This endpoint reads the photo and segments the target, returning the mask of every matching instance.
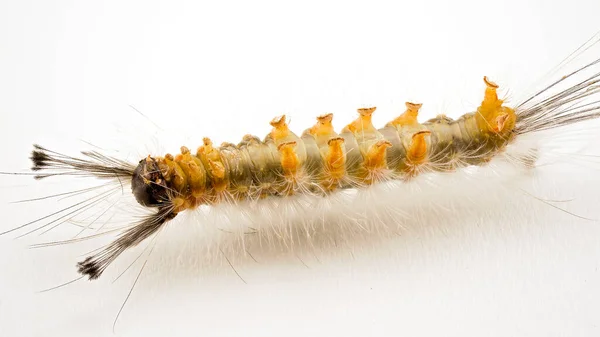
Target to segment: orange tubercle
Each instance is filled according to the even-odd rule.
[[[162,173],[166,180],[170,182],[174,189],[179,192],[184,191],[187,185],[187,180],[185,174],[179,165],[175,162],[175,158],[170,154],[166,154],[164,158],[161,160],[163,165],[167,167],[167,174]]]
[[[270,134],[271,138],[276,142],[287,137],[290,133],[290,131],[286,122],[286,117],[287,116],[283,115],[281,116],[275,117],[270,123],[270,125],[274,127],[273,128]]]
[[[198,148],[197,153],[197,157],[207,166],[207,170],[213,178],[213,187],[217,193],[225,190],[228,186],[228,182],[225,178],[225,168],[221,160],[220,153],[212,145],[212,141],[206,137],[202,139],[204,145]]]
[[[418,113],[423,104],[407,102],[405,104],[407,108],[404,113],[387,124],[397,127],[406,126],[413,126],[419,124],[417,119]]]
[[[277,148],[281,156],[280,162],[285,174],[291,176],[295,175],[299,166],[299,162],[298,157],[295,151],[296,142],[288,142],[280,144]]]
[[[414,133],[409,147],[407,151],[407,159],[410,163],[414,165],[418,165],[422,164],[426,162],[427,156],[427,147],[426,136],[432,132],[425,130]]]
[[[372,123],[372,115],[376,108],[377,107],[371,107],[369,108],[364,108],[358,109],[359,117],[351,123],[344,128],[342,132],[351,132],[355,134],[360,133],[366,131],[372,131],[376,130]]]
[[[181,154],[177,156],[176,161],[177,162],[187,178],[188,183],[191,194],[194,198],[199,198],[204,195],[206,182],[206,174],[200,159],[196,157],[191,155],[190,151],[187,147],[183,146],[181,148]]]
[[[484,82],[486,86],[484,98],[480,106],[478,107],[476,116],[479,129],[485,132],[505,135],[510,133],[514,127],[516,119],[516,116],[513,109],[505,106],[503,106],[503,100],[498,99],[497,90],[499,86],[484,76]]]
[[[338,137],[332,138],[328,141],[328,151],[325,157],[325,161],[327,169],[327,172],[330,178],[337,181],[345,176],[346,170],[346,157],[343,149],[344,139],[345,138]]]
[[[333,114],[329,113],[329,114],[322,115],[317,117],[317,123],[312,127],[308,131],[308,133],[316,137],[324,135],[328,135],[334,133],[333,125],[332,124]]]
[[[370,146],[368,152],[367,150],[366,156],[364,160],[364,164],[365,168],[370,169],[378,169],[386,166],[386,149],[392,146],[391,142],[384,140],[380,140]]]

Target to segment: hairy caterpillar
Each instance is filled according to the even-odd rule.
[[[78,264],[78,272],[92,280],[97,278],[121,253],[151,237],[181,212],[196,209],[199,205],[241,204],[252,209],[260,209],[263,198],[290,198],[298,195],[311,197],[308,202],[317,205],[319,199],[345,189],[365,189],[372,185],[395,180],[406,181],[426,172],[451,172],[470,166],[483,166],[501,153],[514,164],[534,168],[536,159],[535,149],[517,156],[506,149],[521,136],[564,126],[600,117],[600,106],[595,99],[600,92],[600,74],[596,73],[553,95],[544,95],[549,89],[600,63],[599,59],[563,77],[529,99],[513,108],[503,104],[497,93],[498,85],[483,77],[486,87],[483,100],[475,112],[466,114],[455,120],[442,115],[421,124],[417,119],[420,104],[406,102],[406,111],[379,130],[374,127],[371,120],[375,107],[358,109],[359,117],[337,134],[332,125],[332,113],[317,117],[317,123],[299,137],[288,128],[285,116],[276,117],[270,123],[273,128],[264,141],[248,134],[239,145],[227,143],[215,148],[208,137],[194,155],[184,145],[179,155],[149,156],[136,165],[94,152],[83,152],[84,158],[75,158],[35,145],[31,158],[36,179],[67,175],[95,177],[131,185],[132,193],[140,205],[158,211],[124,230],[115,241]],[[51,215],[54,219],[30,232],[53,225],[67,216],[89,205],[89,199],[81,207],[77,204]],[[39,221],[33,221],[3,233],[27,227]]]
[[[393,331],[394,326],[397,330],[409,330],[413,328],[422,335],[433,329],[432,320],[450,333],[460,329],[457,326],[469,326],[469,317],[472,320],[484,317],[482,331],[508,331],[505,335],[524,335],[523,330],[514,331],[520,328],[512,325],[526,320],[537,326],[535,331],[553,330],[563,332],[566,330],[577,333],[576,323],[581,323],[582,331],[586,326],[585,324],[597,320],[592,317],[594,310],[589,310],[587,321],[579,301],[568,299],[585,298],[584,301],[594,302],[593,293],[584,292],[577,298],[576,295],[568,296],[580,289],[593,289],[594,278],[585,273],[594,267],[593,235],[588,235],[587,241],[580,238],[577,240],[575,232],[584,235],[592,230],[586,230],[586,225],[575,225],[576,218],[563,212],[557,211],[532,198],[530,204],[540,204],[538,212],[532,211],[526,215],[515,214],[518,208],[515,199],[500,199],[497,206],[501,210],[490,215],[481,210],[497,199],[498,190],[506,187],[503,183],[509,180],[511,170],[499,169],[495,162],[482,167],[482,171],[470,167],[457,173],[420,174],[412,182],[397,184],[396,193],[384,193],[370,188],[367,196],[361,195],[361,202],[355,202],[333,214],[342,217],[344,215],[358,219],[361,227],[349,226],[347,220],[338,232],[355,232],[356,235],[365,237],[377,230],[382,229],[367,221],[369,219],[374,220],[377,215],[383,219],[377,219],[375,225],[387,224],[391,229],[397,225],[397,219],[405,219],[401,226],[412,227],[406,223],[414,223],[413,228],[423,228],[416,236],[414,232],[401,236],[399,245],[383,248],[383,253],[379,256],[390,257],[377,264],[377,261],[365,261],[370,253],[362,248],[369,245],[361,242],[353,245],[356,250],[352,251],[358,261],[352,261],[352,268],[327,264],[327,254],[316,249],[315,257],[306,253],[306,248],[299,248],[296,241],[282,240],[281,245],[295,244],[292,248],[310,269],[304,267],[298,259],[291,259],[285,263],[271,263],[271,260],[257,252],[256,246],[249,246],[256,235],[248,228],[239,229],[249,234],[242,236],[249,251],[259,261],[258,267],[246,267],[239,261],[231,261],[249,285],[240,282],[221,257],[225,277],[214,282],[203,277],[194,287],[186,287],[179,274],[171,274],[174,270],[185,269],[174,262],[181,250],[185,254],[181,259],[203,258],[212,251],[217,256],[222,256],[214,246],[205,251],[202,241],[195,247],[181,247],[178,241],[170,241],[166,231],[168,229],[171,233],[185,233],[196,228],[199,233],[221,225],[228,221],[224,218],[218,218],[215,212],[214,221],[206,221],[203,215],[190,215],[191,221],[184,222],[185,213],[178,215],[156,241],[156,248],[119,322],[128,322],[137,328],[149,330],[145,335],[153,335],[165,330],[164,336],[170,330],[184,329],[173,316],[184,312],[193,317],[194,330],[222,329],[224,335],[238,327],[240,333],[257,331],[267,335],[277,328],[271,325],[274,318],[281,320],[284,315],[298,317],[298,322],[292,325],[301,333],[308,334],[311,326],[326,334],[337,335],[340,331],[353,330],[353,333],[363,336],[371,334],[385,335],[385,332]],[[465,9],[470,17],[452,16],[452,22],[468,22],[469,32],[464,33],[453,31],[451,21],[446,24],[442,20],[431,27],[444,27],[444,29],[453,32],[441,37],[447,39],[449,46],[431,36],[424,36],[408,26],[406,30],[398,27],[386,27],[386,30],[395,36],[386,39],[386,44],[394,44],[394,41],[402,42],[403,45],[411,45],[413,50],[419,50],[424,56],[442,52],[444,60],[425,58],[424,64],[419,63],[409,57],[392,56],[396,64],[409,64],[411,68],[417,69],[416,74],[391,71],[385,74],[386,78],[397,78],[407,83],[407,87],[419,86],[414,81],[420,78],[435,82],[444,75],[435,66],[458,54],[462,59],[450,61],[451,64],[475,69],[473,71],[476,74],[446,74],[452,81],[446,81],[446,84],[431,88],[431,98],[423,94],[412,95],[407,90],[400,90],[390,85],[387,91],[382,90],[381,95],[375,100],[366,99],[369,103],[378,103],[379,110],[375,113],[375,119],[382,119],[373,123],[382,126],[402,111],[387,108],[379,97],[402,99],[400,106],[406,99],[425,103],[422,113],[446,113],[454,119],[465,111],[474,111],[480,100],[480,89],[461,89],[461,80],[481,86],[479,76],[492,72],[491,78],[500,82],[502,89],[509,88],[508,97],[512,97],[523,92],[521,84],[528,84],[550,66],[543,64],[544,57],[563,55],[557,34],[530,30],[518,22],[526,22],[515,18],[509,25],[502,25],[500,33],[493,30],[493,25],[483,25],[471,17],[473,12]],[[124,277],[113,286],[111,274],[119,274],[137,257],[136,252],[121,256],[109,270],[98,282],[88,283],[86,282],[77,283],[63,289],[36,296],[35,298],[26,296],[29,286],[38,291],[40,288],[48,288],[72,278],[69,273],[77,271],[73,265],[76,261],[82,261],[88,255],[80,256],[73,252],[79,245],[66,245],[61,247],[31,251],[34,254],[44,255],[32,261],[18,259],[21,250],[12,246],[22,244],[21,240],[11,241],[12,234],[2,237],[3,258],[2,284],[22,283],[24,285],[19,293],[19,287],[1,287],[8,290],[2,296],[2,300],[7,299],[7,314],[4,311],[1,326],[14,328],[23,317],[36,317],[36,324],[26,324],[27,327],[21,327],[23,334],[37,329],[37,335],[53,334],[45,331],[48,327],[63,331],[77,325],[88,334],[103,335],[102,322],[110,323],[129,289],[126,277],[135,276],[150,248],[145,252]],[[42,99],[31,99],[38,95],[29,90],[21,90],[29,95],[26,97],[19,96],[18,104],[25,105],[24,108],[14,111],[23,111],[24,116],[39,110],[39,113],[26,125],[29,129],[36,121],[44,127],[37,129],[35,127],[22,137],[11,136],[10,141],[3,142],[12,146],[6,146],[5,165],[13,164],[15,170],[28,167],[28,163],[19,163],[18,159],[26,159],[32,140],[44,145],[53,143],[53,141],[38,140],[46,135],[52,137],[57,133],[68,133],[59,127],[66,123],[62,114],[86,110],[97,114],[104,112],[102,110],[113,111],[115,107],[126,106],[129,104],[147,104],[139,108],[145,113],[152,110],[169,112],[169,116],[156,115],[151,117],[155,121],[161,123],[161,127],[170,123],[179,129],[180,125],[169,119],[171,116],[184,115],[188,108],[198,114],[187,119],[190,124],[198,124],[198,136],[210,135],[212,139],[238,141],[245,132],[252,132],[261,136],[265,134],[271,117],[282,112],[288,113],[288,108],[295,108],[284,103],[290,101],[285,94],[279,106],[260,106],[267,116],[257,115],[254,118],[265,126],[265,130],[260,125],[227,126],[228,122],[238,117],[232,111],[236,111],[229,106],[222,110],[227,112],[219,115],[219,119],[209,119],[202,106],[194,106],[192,100],[212,94],[184,82],[168,77],[159,79],[174,88],[191,88],[180,93],[164,92],[169,104],[157,105],[154,101],[145,101],[139,95],[122,100],[118,90],[112,90],[107,86],[87,88],[85,110],[78,104],[56,107],[54,118],[62,121],[53,125],[44,118],[51,116],[52,103]],[[427,194],[440,193],[449,199],[455,196],[465,198],[459,195],[461,184],[449,185],[445,181],[458,181],[471,193],[472,208],[456,208],[434,199],[436,208],[444,207],[449,210],[442,213],[448,220],[435,218],[441,226],[454,228],[454,232],[444,233],[459,244],[451,245],[449,241],[426,235],[432,226],[419,218],[406,202],[412,194],[420,208],[427,208]],[[337,102],[349,102],[347,107],[322,107],[318,97],[305,97],[301,95],[294,97],[298,101],[316,104],[316,106],[298,108],[296,113],[290,113],[294,119],[290,127],[300,135],[301,130],[311,125],[312,120],[306,122],[299,115],[310,115],[311,120],[316,115],[325,111],[334,111],[337,132],[352,119],[353,108],[361,102],[335,97]],[[3,211],[10,216],[4,221],[1,232],[40,216],[52,213],[57,207],[72,205],[72,198],[64,200],[57,206],[52,200],[9,206]],[[116,143],[116,146],[106,145],[111,140],[104,138],[105,128],[100,135],[91,135],[83,138],[106,149],[119,149],[121,151],[115,157],[126,158],[134,164],[149,153],[161,155],[178,148],[183,143],[191,146],[201,144],[201,138],[188,141],[175,140],[178,143],[167,145],[165,151],[154,149],[142,152],[139,156],[121,156],[123,147]],[[3,197],[10,201],[31,198],[31,189],[46,186],[52,195],[63,183],[73,181],[86,184],[90,179],[46,179],[48,182],[38,183],[23,178],[23,185],[27,185],[28,194],[5,193]],[[589,33],[575,33],[567,29],[578,26],[580,30],[585,22],[594,22],[593,20],[585,20],[585,14],[595,12],[590,10],[581,9],[581,4],[573,4],[571,7],[577,8],[578,25],[562,25],[556,22],[565,22],[565,8],[561,8],[560,20],[553,18],[551,32],[558,31],[572,39],[573,36],[584,36]],[[259,212],[263,215],[258,223],[266,227],[270,224],[282,224],[286,213],[292,214],[290,205],[272,203]],[[480,235],[460,231],[460,228],[472,228],[480,225],[476,220],[479,213],[481,217],[493,221],[500,232],[500,228],[515,232],[516,222],[522,221],[522,226],[532,230],[517,231],[512,235],[491,231],[486,227],[475,232]],[[30,235],[29,238],[37,242],[72,238],[69,230],[75,230],[73,236],[79,232],[80,227],[67,224],[58,227],[42,236]],[[474,27],[485,27],[486,34],[494,35],[502,41],[502,46],[512,52],[510,54],[501,54],[501,50],[495,50],[481,38],[468,39],[470,32],[479,30]],[[537,197],[562,201],[555,205],[569,210],[573,203],[562,202],[563,199],[570,199],[578,193],[567,193],[563,187],[555,193],[544,194],[529,189],[526,190]],[[435,107],[435,103],[453,96],[461,99],[473,93],[478,96],[466,104],[466,109],[444,109]],[[464,46],[475,46],[499,57],[477,67],[467,55],[472,52]],[[301,221],[310,221],[324,213],[323,210],[304,207],[304,200],[298,197],[289,197],[284,200],[300,200],[294,205],[300,209],[298,216]],[[382,43],[352,39],[352,52],[372,46],[378,56],[390,51],[381,46]],[[140,66],[145,71],[131,72],[140,82],[131,81],[130,87],[142,87],[141,83],[149,84],[158,79],[139,75],[140,73],[157,75],[154,67]],[[564,227],[568,227],[558,240],[549,234],[558,226],[544,222],[555,216],[564,222]],[[580,183],[580,179],[588,179],[590,189],[593,186],[592,179],[572,173],[572,171],[559,172],[551,176]],[[468,175],[465,172],[495,171],[498,172],[493,185],[474,191],[473,186],[484,185],[487,181],[486,178],[494,178],[496,176]],[[379,204],[387,204],[388,210],[392,196],[403,205],[404,213],[385,215],[386,207],[378,207]],[[541,324],[539,313],[546,313],[540,306],[551,308],[560,305],[564,308],[561,316],[551,316]],[[203,63],[195,54],[177,51],[176,55],[181,64]],[[49,149],[60,149],[63,153],[76,153],[82,146],[68,143],[47,145]],[[565,287],[561,281],[570,277],[575,280],[585,274],[588,287],[577,288],[578,283],[571,287]],[[76,90],[69,90],[69,95],[61,98],[61,91],[59,91],[57,100],[78,103],[83,94]],[[373,69],[365,68],[364,87],[382,88],[385,86],[371,80]],[[359,312],[363,316],[354,318],[354,324],[347,323],[348,318],[337,311],[338,306],[346,309],[348,312]],[[277,234],[288,239],[290,234],[280,228],[272,229],[274,239],[262,241],[265,246],[277,241]],[[515,42],[515,34],[510,31],[517,30],[523,39],[529,39],[531,49],[521,48]],[[529,22],[535,15],[519,5],[519,10],[511,9],[511,15],[524,16]],[[534,69],[531,73],[505,77],[502,67],[518,73],[522,66]],[[553,37],[546,45],[556,46],[554,49],[538,48],[537,37],[546,35]],[[65,64],[58,68],[64,81],[80,85],[81,82],[67,75]],[[375,333],[360,328],[359,323],[373,318]],[[428,9],[428,15],[413,15],[419,19],[412,27],[424,27],[423,21],[435,13]],[[575,132],[569,134],[565,129],[555,129],[561,138],[573,138],[579,135]],[[410,35],[414,34],[417,39],[436,47],[428,51],[423,45],[415,45]],[[402,25],[412,19],[396,15],[388,21]],[[131,213],[137,210],[133,207],[120,206],[118,210],[111,209],[107,212]],[[246,99],[245,91],[232,89],[232,96],[243,102]],[[229,72],[221,76],[235,82],[248,75],[246,72],[233,77]],[[324,283],[311,282],[310,276],[326,274],[328,277]],[[387,292],[383,292],[379,281],[387,276],[393,285],[386,288]],[[133,199],[127,188],[121,189],[119,182],[116,183],[117,192],[124,191],[122,199]],[[185,73],[188,77],[200,77],[196,73],[168,68],[168,73]],[[72,224],[85,227],[97,217],[84,218]],[[328,64],[329,59],[326,54],[331,51],[325,48],[324,52],[315,52],[319,59]],[[579,163],[582,158],[566,154],[562,158],[572,163]],[[98,64],[92,58],[88,67],[89,82],[99,80],[89,73],[89,70]],[[419,182],[431,182],[435,189],[422,191]],[[241,223],[248,223],[247,215],[229,214]],[[222,237],[234,236],[225,232],[235,229],[234,226],[221,226]],[[40,92],[47,92],[49,87],[54,87],[54,82],[42,82]],[[524,179],[541,170],[525,170],[518,178]],[[576,214],[592,217],[596,213],[593,207]],[[495,19],[490,12],[480,16],[491,22],[507,22]],[[140,6],[128,16],[128,20],[138,20]],[[373,34],[373,26],[360,28],[369,32],[368,36],[381,36],[382,31]],[[547,275],[546,270],[560,269],[561,277]],[[195,33],[193,37],[186,37],[184,41],[195,41],[200,29],[188,29]],[[242,112],[247,104],[249,108],[259,104],[254,101],[240,103]],[[274,92],[270,87],[262,87],[259,93],[253,92],[252,95]],[[120,120],[121,116],[107,112],[105,119]],[[290,327],[279,327],[278,335],[290,333]],[[131,54],[131,49],[119,49],[119,57]],[[234,256],[225,245],[221,246],[229,260]],[[307,324],[306,322],[318,322],[322,319],[330,323],[329,330],[325,324]],[[547,251],[544,245],[541,249],[538,241],[545,237],[547,245],[550,246]],[[338,203],[345,204],[355,196],[349,190],[349,196]],[[104,210],[113,203],[103,200],[102,207],[93,207]],[[141,250],[147,246],[152,247],[152,241],[146,241],[137,248]],[[122,75],[106,71],[112,78],[122,80]],[[174,50],[171,45],[157,44],[163,50]],[[101,99],[89,99],[90,92],[97,92]],[[516,299],[527,299],[540,305],[527,304]],[[508,99],[509,107],[523,100]],[[124,45],[131,45],[137,38],[129,37]],[[520,194],[520,190],[511,185],[508,187],[515,194]],[[105,101],[117,96],[118,99],[112,104],[105,104]],[[157,51],[140,53],[134,55],[157,55]],[[553,139],[538,135],[540,143]],[[91,241],[89,250],[102,246]],[[28,308],[19,310],[17,305],[10,305],[19,302]],[[401,271],[389,277],[386,273],[389,270]],[[570,325],[563,323],[563,329],[555,329],[561,322],[572,322]],[[483,59],[483,56],[474,52],[472,54],[475,59]],[[157,138],[160,143],[172,141],[168,138]],[[72,116],[75,121],[85,120],[86,117]],[[456,179],[457,176],[475,176],[470,179]],[[95,222],[94,228],[102,227],[103,221]],[[267,270],[260,279],[261,273],[253,273],[257,268],[261,271]],[[193,99],[176,102],[186,95]],[[98,54],[109,61],[112,55]],[[317,45],[315,50],[322,50],[327,45]],[[130,139],[130,134],[122,134],[121,139]],[[313,236],[308,241],[313,243],[320,238]],[[18,276],[25,275],[35,281],[22,281],[27,279]],[[291,64],[302,65],[302,60],[295,60]],[[197,274],[189,275],[188,279],[196,280]],[[272,100],[276,93],[261,100]],[[33,197],[45,194],[41,192],[33,192]],[[282,302],[280,306],[273,304],[278,298]],[[113,13],[122,13],[121,8],[115,8]],[[563,297],[567,305],[563,305],[564,302],[554,302]],[[402,257],[395,260],[391,256],[398,254]],[[154,26],[163,20],[152,20]],[[269,25],[287,31],[280,25]],[[254,266],[254,262],[248,257],[248,264]],[[181,131],[194,136],[194,131]],[[273,210],[271,215],[264,214],[266,210]],[[365,62],[381,62],[365,58]],[[10,93],[2,101],[11,100]],[[158,291],[153,287],[157,282],[160,286]],[[36,81],[27,81],[27,88]],[[98,291],[103,284],[107,286],[103,291]],[[74,61],[73,71],[79,70]],[[295,81],[297,76],[286,74]],[[336,227],[332,221],[327,228]],[[344,87],[335,82],[331,86]],[[577,199],[577,206],[585,203]],[[14,185],[11,180],[3,185]],[[28,231],[17,232],[15,235],[21,235]],[[248,57],[246,52],[236,54]],[[136,58],[139,63],[145,56]],[[350,284],[351,286],[341,290],[341,287]],[[589,124],[580,125],[585,130]],[[439,284],[429,279],[439,279]],[[12,125],[3,124],[8,130]],[[142,148],[147,139],[141,140]],[[400,31],[410,32],[410,34],[401,34]],[[109,303],[113,298],[115,302],[112,306]],[[73,53],[75,59],[81,54]],[[30,106],[37,101],[39,106]],[[243,124],[249,123],[240,117]],[[206,268],[197,268],[209,273]],[[258,21],[256,15],[249,16]],[[93,47],[93,36],[89,38]],[[283,322],[294,322],[293,318]],[[127,331],[131,329],[126,327],[120,329]],[[535,24],[539,23],[536,19],[531,20]],[[212,238],[211,243],[220,241]],[[100,104],[102,108],[92,109]],[[9,265],[5,261],[15,261]],[[185,291],[185,296],[177,293]],[[214,294],[213,298],[204,294]],[[119,33],[128,31],[122,28]],[[569,50],[574,46],[568,43]],[[177,86],[172,83],[185,83]],[[577,258],[575,252],[582,254]],[[580,261],[589,262],[587,266]],[[495,321],[490,318],[501,317]],[[170,251],[174,252],[166,259]],[[296,288],[285,284],[294,284]],[[462,311],[455,308],[467,308]],[[323,266],[316,259],[324,262]],[[465,275],[457,278],[456,274]],[[442,303],[449,303],[447,308]],[[437,28],[435,36],[440,33]],[[222,111],[214,108],[211,111]],[[494,269],[494,266],[505,266]],[[507,169],[515,165],[507,165]],[[531,239],[533,244],[525,240]],[[361,12],[362,19],[366,16]],[[427,117],[421,119],[422,123]],[[282,91],[290,89],[286,87]]]

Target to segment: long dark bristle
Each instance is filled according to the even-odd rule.
[[[85,159],[81,158],[73,157],[49,150],[39,145],[35,144],[30,158],[33,164],[31,170],[36,172],[48,169],[48,173],[41,173],[33,177],[36,179],[41,179],[52,176],[63,175],[92,176],[102,178],[109,178],[132,177],[136,167],[130,163],[115,158],[109,157],[95,151],[81,152]]]
[[[85,259],[77,264],[77,269],[80,274],[87,276],[89,280],[94,280],[100,277],[106,268],[124,251],[137,245],[158,231],[163,225],[176,216],[171,207],[160,208],[157,213],[147,217],[139,223],[122,233],[119,237],[98,253]]]
[[[88,277],[89,280],[94,280],[98,278],[102,273],[98,265],[95,261],[93,261],[92,257],[87,257],[85,260],[77,263],[77,267],[78,273]]]
[[[556,81],[517,106],[517,120],[515,132],[519,134],[542,131],[593,119],[600,117],[600,73],[597,68],[600,63],[600,58],[578,69]],[[585,71],[593,72],[576,83],[565,88],[559,89],[556,93],[544,98],[544,95],[549,93],[570,78],[579,74],[583,75]]]
[[[34,150],[33,150],[30,158],[33,163],[33,165],[30,170],[37,171],[44,169],[48,164],[47,163],[49,159],[48,155],[44,152],[36,149]]]

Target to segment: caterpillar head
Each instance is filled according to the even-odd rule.
[[[131,188],[137,202],[143,206],[148,207],[158,207],[165,206],[165,203],[169,200],[168,187],[158,163],[154,158],[149,156],[146,158],[141,160],[133,173],[131,183]]]

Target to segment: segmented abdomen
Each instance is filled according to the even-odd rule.
[[[286,196],[296,194],[326,194],[337,189],[358,188],[378,182],[393,179],[408,179],[424,171],[450,171],[463,166],[485,164],[512,139],[516,116],[512,109],[504,106],[497,97],[495,84],[484,78],[487,86],[484,101],[475,113],[465,114],[455,121],[441,115],[420,125],[417,119],[420,104],[406,103],[407,109],[403,114],[379,130],[374,127],[370,119],[376,108],[358,109],[359,117],[344,128],[340,134],[335,132],[332,125],[333,114],[318,116],[316,124],[299,136],[289,130],[285,116],[276,117],[271,122],[273,129],[263,142],[255,136],[246,135],[238,146],[227,142],[217,149],[207,137],[195,155],[183,146],[181,153],[175,157],[168,155],[157,160],[169,188],[177,192],[170,196],[177,211],[195,207],[201,204],[240,200],[249,200],[272,196]]]

